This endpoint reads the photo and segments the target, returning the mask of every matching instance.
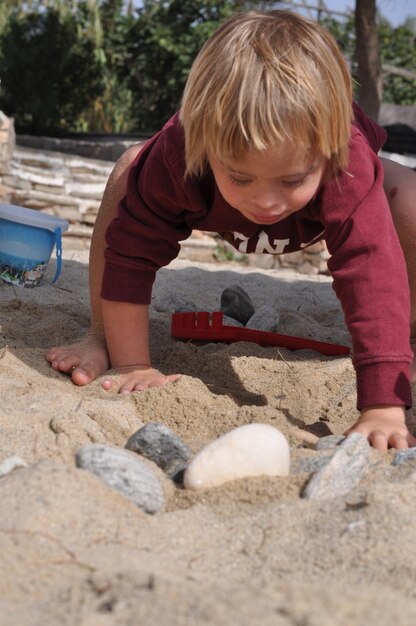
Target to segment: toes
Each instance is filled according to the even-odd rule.
[[[75,368],[79,365],[79,357],[74,355],[70,355],[59,359],[53,360],[51,364],[53,368],[63,372],[69,372]]]
[[[71,374],[71,377],[74,383],[79,386],[83,386],[88,384],[93,381],[97,378],[97,374],[93,367],[84,367],[79,366],[74,368]]]
[[[61,351],[58,347],[54,347],[50,349],[49,349],[45,356],[47,361],[51,362],[57,360]]]

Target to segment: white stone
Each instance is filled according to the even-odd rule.
[[[285,476],[289,474],[290,458],[290,452],[289,445],[285,437],[279,430],[272,426],[264,424],[248,424],[233,430],[209,444],[198,453],[186,468],[184,476],[184,484],[185,488],[197,490],[210,488],[238,478],[260,476]]]
[[[0,465],[0,477],[4,476],[8,474],[17,468],[22,468],[27,467],[27,463],[19,456],[10,456],[3,461]]]

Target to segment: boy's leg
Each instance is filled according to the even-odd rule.
[[[89,259],[89,281],[91,312],[91,321],[89,329],[85,338],[75,343],[51,348],[45,356],[55,370],[70,373],[74,384],[83,385],[90,383],[109,368],[109,363],[103,330],[100,293],[104,267],[105,233],[108,226],[116,215],[118,203],[125,196],[128,175],[130,167],[140,150],[140,146],[135,145],[127,149],[117,162],[108,180],[95,223],[91,243]]]
[[[383,158],[382,160],[385,174],[384,187],[392,214],[393,219],[405,257],[407,268],[410,289],[411,305],[410,337],[413,351],[416,355],[416,172],[407,167]],[[412,378],[416,383],[416,365],[414,360],[412,374]]]

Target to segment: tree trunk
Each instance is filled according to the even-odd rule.
[[[358,66],[358,76],[359,88],[358,103],[369,117],[377,122],[378,118],[382,95],[382,76],[376,22],[376,0],[356,0],[355,16],[356,38],[356,59]]]

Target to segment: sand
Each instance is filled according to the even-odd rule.
[[[230,265],[207,265],[178,261],[158,273],[151,313],[153,362],[166,373],[183,373],[183,378],[167,387],[124,396],[103,391],[99,381],[82,388],[74,386],[68,377],[55,372],[43,358],[48,346],[82,337],[89,319],[86,254],[66,252],[62,277],[55,286],[25,289],[0,283],[1,349],[0,461],[17,454],[29,465],[0,478],[0,626],[17,626],[204,625],[301,626],[410,625],[416,623],[416,543],[414,539],[416,512],[416,465],[391,467],[392,453],[372,452],[371,467],[363,481],[346,496],[316,503],[299,497],[309,474],[239,480],[211,490],[195,492],[178,489],[153,465],[165,491],[166,505],[163,511],[149,516],[92,474],[75,467],[74,453],[89,442],[124,447],[128,437],[147,422],[160,422],[172,428],[194,451],[237,426],[258,421],[278,427],[289,439],[293,459],[315,453],[295,439],[298,427],[319,435],[340,434],[356,420],[354,372],[349,358],[327,358],[310,351],[294,352],[246,343],[201,345],[170,339],[170,310],[182,297],[203,310],[218,310],[221,290],[234,283],[246,288],[256,307],[270,302],[281,310],[282,332],[342,343],[350,341],[328,276],[309,278],[289,271],[246,269]]]

